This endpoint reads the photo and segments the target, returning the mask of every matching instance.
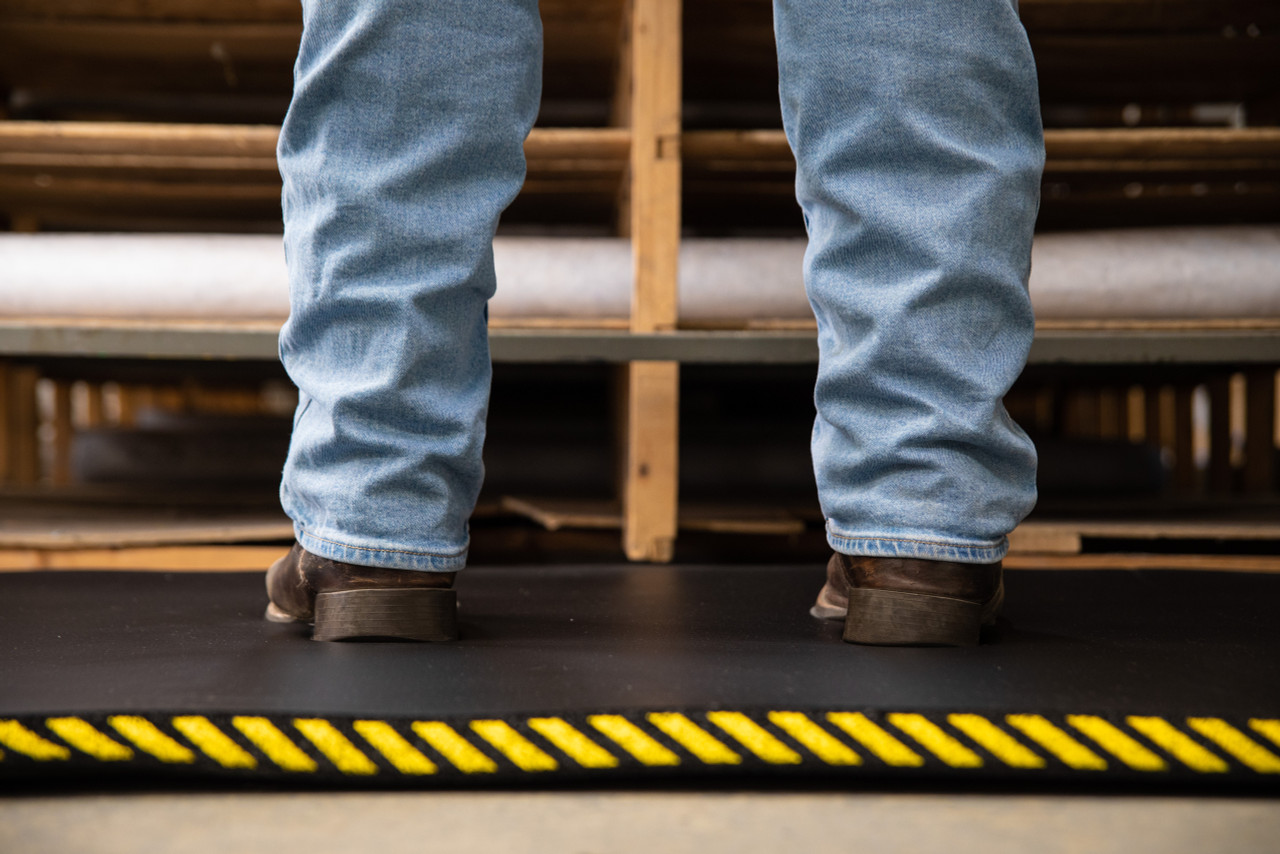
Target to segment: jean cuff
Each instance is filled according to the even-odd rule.
[[[361,566],[433,572],[454,572],[466,566],[467,546],[456,552],[434,552],[389,548],[373,548],[348,544],[308,532],[299,525],[295,525],[296,538],[302,547],[313,554],[332,560]]]
[[[876,534],[853,534],[837,530],[829,519],[826,525],[828,544],[837,552],[851,556],[862,556],[934,560],[978,564],[994,563],[1003,559],[1010,547],[1006,536],[994,541],[966,540],[947,538],[889,536]]]

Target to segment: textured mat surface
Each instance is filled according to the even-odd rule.
[[[455,644],[312,643],[304,626],[265,623],[261,574],[15,573],[0,577],[0,778],[156,775],[411,785],[488,781],[504,784],[762,774],[848,777],[1016,779],[1079,783],[1136,781],[1276,787],[1280,774],[1280,576],[1182,572],[1011,572],[1006,617],[985,646],[968,649],[884,649],[839,643],[839,625],[809,618],[806,610],[823,577],[820,567],[593,567],[470,569],[459,580],[463,640]]]

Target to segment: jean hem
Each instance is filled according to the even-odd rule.
[[[353,545],[313,534],[296,525],[296,533],[299,544],[310,553],[332,560],[363,566],[433,572],[454,572],[466,566],[468,546],[456,551],[431,551],[390,548],[374,548]]]
[[[938,560],[962,563],[985,564],[998,562],[1007,555],[1009,548],[1007,536],[994,541],[966,541],[951,539],[922,537],[914,538],[837,532],[828,522],[827,529],[827,541],[834,551],[851,556],[879,557]]]

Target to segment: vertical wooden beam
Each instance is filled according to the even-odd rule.
[[[681,37],[681,0],[630,0],[629,18],[631,156],[629,205],[634,274],[630,329],[635,332],[672,331],[677,323],[677,269],[680,231]],[[626,379],[626,456],[623,488],[624,550],[631,560],[668,561],[673,555],[676,532],[678,481],[678,406],[679,364],[674,362],[631,363]]]
[[[65,380],[55,380],[54,387],[52,422],[54,427],[53,446],[50,474],[51,483],[60,487],[71,482],[71,451],[73,435],[72,402],[72,382]]]
[[[1230,375],[1215,375],[1207,383],[1209,403],[1209,459],[1208,484],[1211,491],[1219,493],[1230,492],[1232,487],[1230,412]]]
[[[5,467],[10,481],[16,485],[27,486],[36,484],[40,477],[40,467],[38,433],[39,423],[37,396],[38,371],[34,366],[12,365],[9,370],[4,406],[4,417],[6,421],[6,448],[7,462]]]
[[[1132,385],[1125,392],[1124,407],[1124,437],[1131,443],[1140,444],[1148,440],[1146,421],[1146,393],[1141,385]]]
[[[102,426],[105,421],[103,388],[101,384],[88,381],[85,385],[85,396],[84,419],[83,425],[86,429],[90,429]]]
[[[1064,431],[1066,435],[1078,438],[1098,438],[1100,433],[1101,416],[1100,395],[1095,388],[1073,388],[1067,391],[1064,400]]]
[[[1097,392],[1098,420],[1098,438],[1105,440],[1118,440],[1125,436],[1123,400],[1120,391],[1113,387],[1103,387]]]
[[[1247,492],[1256,493],[1267,492],[1275,488],[1275,472],[1276,450],[1275,437],[1276,427],[1277,373],[1273,368],[1250,370],[1246,376],[1246,418],[1243,486]]]

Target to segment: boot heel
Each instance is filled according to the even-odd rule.
[[[956,646],[976,645],[979,641],[982,619],[982,605],[962,600],[934,595],[854,587],[849,593],[849,606],[843,637],[846,642],[876,645],[923,645]]]
[[[451,589],[434,589],[374,588],[322,593],[315,597],[315,622],[313,640],[326,641],[366,637],[392,638],[422,641],[448,641],[457,639],[456,592]]]

